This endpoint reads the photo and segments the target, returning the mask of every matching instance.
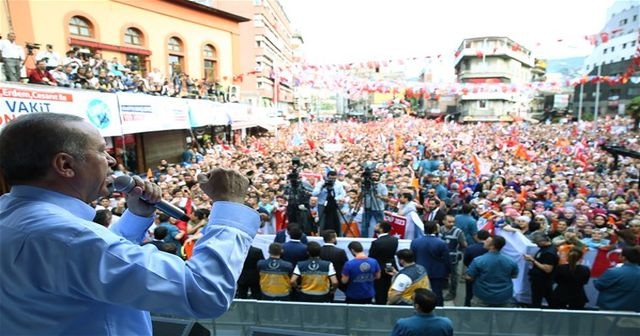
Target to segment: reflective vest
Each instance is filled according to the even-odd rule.
[[[406,288],[401,295],[401,302],[404,304],[413,305],[413,297],[416,289],[421,288],[431,289],[430,282],[426,270],[422,265],[415,264],[401,270],[398,275],[403,274],[409,277],[412,281],[411,285]]]
[[[261,292],[267,296],[276,297],[280,297],[289,296],[291,288],[290,279],[290,275],[293,270],[293,266],[290,262],[275,258],[270,258],[258,261],[257,267],[259,272],[260,284]]]
[[[331,262],[316,258],[312,258],[307,260],[299,262],[297,266],[300,272],[300,279],[301,283],[300,288],[301,292],[308,295],[325,295],[330,292],[331,286],[329,275],[328,275]]]

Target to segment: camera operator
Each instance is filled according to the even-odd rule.
[[[0,59],[4,64],[4,71],[7,81],[12,82],[16,82],[20,81],[22,65],[25,59],[25,55],[23,47],[19,45],[15,42],[16,36],[14,32],[7,33],[7,39],[0,39],[0,52],[1,54]]]
[[[287,204],[286,215],[288,223],[297,223],[305,234],[309,235],[313,232],[317,232],[315,222],[310,213],[310,207],[309,203],[311,194],[312,187],[304,181],[300,181],[298,170],[299,162],[293,161],[293,168],[291,173],[287,176],[288,182],[287,186],[285,188],[284,194],[287,200]]]
[[[346,192],[343,185],[340,181],[337,181],[337,172],[332,170],[327,173],[326,180],[319,181],[311,194],[318,197],[318,209],[319,219],[318,226],[320,231],[332,229],[336,231],[340,237],[341,230],[339,216],[340,216],[337,202],[343,200],[346,196]]]
[[[361,197],[364,197],[364,211],[361,232],[361,237],[367,238],[373,236],[373,229],[378,223],[383,222],[385,205],[388,199],[388,190],[385,184],[380,183],[380,173],[367,168],[366,167],[363,176],[363,183]],[[370,225],[372,219],[376,220],[374,224]]]

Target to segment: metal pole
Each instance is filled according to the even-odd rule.
[[[597,123],[599,108],[600,88],[600,82],[601,70],[602,64],[599,64],[597,74],[597,81],[596,86],[595,101],[594,122],[594,129],[597,129]]]
[[[578,122],[581,122],[582,120],[583,99],[584,84],[585,83],[581,83],[580,88],[579,98],[578,111]]]

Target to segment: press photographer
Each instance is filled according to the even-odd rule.
[[[299,158],[293,158],[291,171],[287,176],[287,185],[285,188],[285,196],[287,200],[287,206],[286,215],[288,223],[298,223],[300,227],[305,234],[309,235],[313,232],[317,232],[316,224],[310,213],[309,199],[310,199],[312,187],[307,183],[300,180],[299,171],[301,164]]]
[[[341,227],[339,219],[341,215],[338,206],[338,202],[342,201],[346,196],[346,192],[343,185],[340,181],[337,181],[337,175],[336,171],[329,171],[325,180],[318,182],[311,195],[318,197],[318,211],[319,217],[318,226],[320,231],[331,229],[336,231],[340,237]]]
[[[370,167],[365,167],[362,177],[361,196],[360,196],[364,201],[364,211],[361,232],[361,237],[373,237],[373,229],[375,225],[383,221],[385,205],[388,199],[388,190],[385,184],[380,182],[381,174]],[[372,226],[371,223],[372,219],[376,220]]]

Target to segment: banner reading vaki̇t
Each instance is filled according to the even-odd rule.
[[[71,90],[45,86],[37,87],[16,84],[0,83],[0,129],[22,114],[48,112],[74,115],[84,118],[98,128],[102,136],[120,136],[122,133],[116,96],[111,94],[80,90]]]

